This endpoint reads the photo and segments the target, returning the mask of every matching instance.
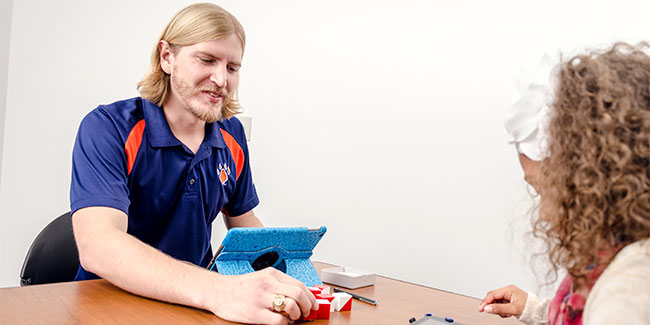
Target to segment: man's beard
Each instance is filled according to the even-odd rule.
[[[172,76],[171,81],[179,91],[180,99],[185,108],[198,118],[208,123],[218,122],[223,116],[222,111],[224,106],[230,102],[230,96],[225,89],[216,86],[204,85],[195,87],[190,93],[191,86],[185,82],[182,78],[175,78]],[[209,104],[196,103],[204,99],[197,97],[204,91],[217,93],[221,95],[221,101],[217,104],[207,103]],[[192,99],[197,100],[193,104]],[[207,109],[202,106],[208,106]]]

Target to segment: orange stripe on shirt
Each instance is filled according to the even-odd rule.
[[[236,180],[238,179],[243,168],[244,164],[244,160],[245,160],[243,151],[241,147],[234,138],[233,136],[226,131],[222,129],[220,129],[222,133],[223,138],[231,153],[237,169]]]
[[[127,139],[125,144],[125,148],[127,159],[127,175],[131,173],[139,148],[142,142],[143,134],[145,126],[145,120],[143,119],[136,124],[130,132]]]

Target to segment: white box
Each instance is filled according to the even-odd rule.
[[[321,279],[323,282],[345,287],[345,288],[354,289],[366,286],[374,285],[375,279],[375,274],[367,271],[349,267],[335,267],[321,270]]]

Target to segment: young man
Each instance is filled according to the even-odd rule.
[[[73,225],[81,263],[77,280],[101,277],[130,292],[157,299],[206,309],[227,320],[251,323],[284,323],[308,314],[311,308],[317,308],[314,297],[302,283],[272,268],[240,276],[223,276],[205,269],[212,255],[210,244],[211,223],[220,211],[224,213],[227,227],[262,227],[252,210],[259,202],[252,180],[243,126],[232,116],[239,112],[236,93],[245,40],[243,28],[234,16],[216,5],[204,3],[189,6],[175,15],[162,34],[152,54],[151,71],[137,86],[143,98],[134,98],[99,107],[88,114],[81,123],[74,149],[71,194]]]

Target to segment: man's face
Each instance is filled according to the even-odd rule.
[[[243,50],[240,40],[234,33],[225,37],[178,48],[174,51],[169,51],[166,59],[164,51],[161,51],[163,57],[162,64],[163,70],[171,75],[171,94],[166,104],[174,105],[179,104],[200,119],[209,123],[218,121],[222,116],[222,108],[227,102],[237,88]]]

